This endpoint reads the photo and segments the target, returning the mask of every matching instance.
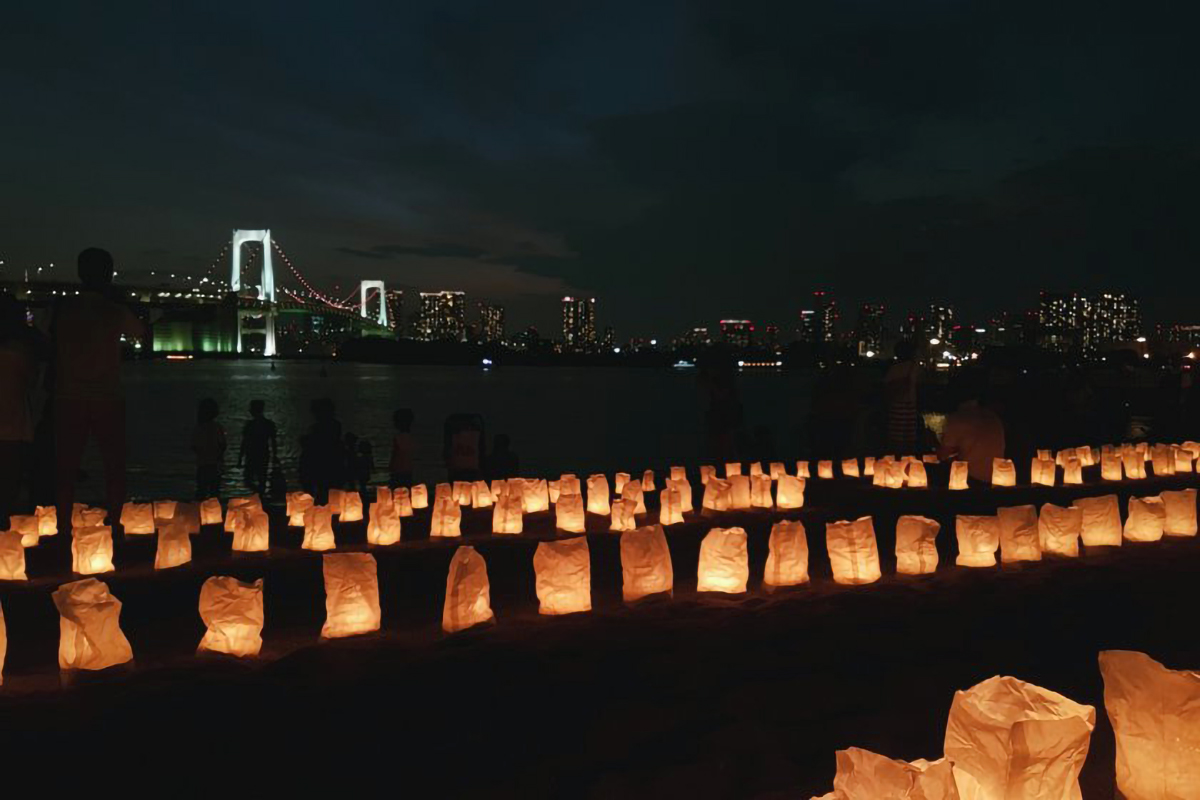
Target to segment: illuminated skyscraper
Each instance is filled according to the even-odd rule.
[[[949,341],[954,324],[955,313],[953,307],[934,303],[930,303],[925,320],[925,326],[924,335],[931,340],[935,338],[942,342]]]
[[[878,354],[882,351],[884,305],[865,303],[860,306],[858,318],[855,329],[855,337],[858,355]]]
[[[503,306],[484,302],[478,304],[479,318],[479,328],[482,341],[486,343],[502,342],[505,336],[505,311]]]
[[[734,347],[749,347],[752,343],[754,328],[751,320],[726,319],[728,320],[720,320],[721,335],[724,342]]]
[[[836,302],[832,294],[826,291],[814,291],[813,296],[814,305],[816,310],[815,319],[815,326],[817,334],[816,340],[822,342],[833,342],[836,338],[836,332],[839,315]]]
[[[397,289],[387,289],[385,293],[385,298],[387,309],[388,321],[398,337],[403,334],[403,306],[404,294],[403,290]]]
[[[464,340],[466,330],[465,309],[466,302],[464,293],[460,291],[443,291],[431,293],[420,292],[420,309],[418,323],[418,338],[427,341],[449,341],[460,342]]]
[[[1140,306],[1137,300],[1123,293],[1108,292],[1090,295],[1041,292],[1039,307],[1039,319],[1042,347],[1059,352],[1076,352],[1088,357],[1094,356],[1103,345],[1121,341],[1134,341],[1142,332]]]
[[[562,335],[564,348],[569,351],[584,351],[593,349],[596,343],[595,312],[595,298],[576,298],[567,296],[562,299]]]
[[[800,319],[797,333],[800,341],[807,343],[817,343],[820,339],[820,333],[817,312],[811,309],[800,310]]]

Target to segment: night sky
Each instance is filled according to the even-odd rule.
[[[204,272],[233,228],[269,227],[298,265],[319,282],[377,277],[408,289],[458,288],[508,305],[510,331],[530,321],[554,329],[559,295],[596,294],[600,325],[613,324],[619,336],[674,333],[728,315],[791,326],[813,288],[831,288],[845,304],[876,299],[895,313],[934,298],[953,302],[970,315],[1034,305],[1038,289],[1125,289],[1142,296],[1150,319],[1193,321],[1199,236],[1196,13],[1187,4],[928,0],[838,0],[834,2],[427,2],[207,3],[7,3],[0,31],[0,186],[0,257],[11,266],[56,261],[62,268],[84,245],[108,246],[124,268]]]

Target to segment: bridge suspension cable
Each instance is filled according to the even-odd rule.
[[[272,245],[291,273],[309,295],[332,308],[344,311],[352,310],[352,307],[331,298],[317,290],[299,271],[294,265],[288,255],[284,252],[277,239],[272,238]],[[285,289],[289,295],[298,300],[304,300],[296,293]]]

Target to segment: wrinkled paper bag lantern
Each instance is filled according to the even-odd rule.
[[[636,501],[621,498],[612,503],[610,529],[612,531],[630,531],[636,529]]]
[[[1110,650],[1099,653],[1099,664],[1104,684],[1104,704],[1116,738],[1116,785],[1126,800],[1181,800],[1194,797],[1200,784],[1200,671],[1170,670],[1141,652]]]
[[[776,506],[780,509],[788,510],[801,508],[804,504],[804,497],[805,481],[797,477],[784,475],[779,478],[776,490]]]
[[[1146,497],[1142,498],[1130,497],[1128,501],[1128,514],[1124,529],[1124,539],[1135,542],[1152,542],[1161,540],[1164,533],[1165,517],[1165,505],[1159,497]]]
[[[322,638],[337,638],[363,634],[379,630],[381,619],[376,561],[373,555],[365,553],[341,553],[323,555],[323,572],[326,595],[326,620],[321,632]]]
[[[1119,455],[1112,453],[1106,453],[1101,455],[1101,479],[1107,481],[1120,481],[1123,477],[1123,469],[1122,460]]]
[[[932,762],[922,759],[909,762],[889,758],[867,750],[853,747],[836,752],[836,772],[832,797],[836,800],[958,800],[959,796],[955,783],[950,759],[943,758]]]
[[[964,515],[956,515],[956,535],[958,547],[957,566],[974,567],[994,567],[997,563],[995,554],[1000,545],[1000,529],[998,517],[994,516]]]
[[[881,577],[880,562],[872,518],[865,516],[853,521],[829,522],[826,527],[827,547],[835,583],[852,585],[872,583]]]
[[[199,509],[201,525],[218,525],[222,523],[223,519],[223,513],[219,497],[211,497],[201,501]]]
[[[89,578],[62,585],[52,593],[52,600],[60,615],[59,667],[63,669],[99,670],[131,661],[133,656],[131,646],[120,628],[121,602],[111,595],[107,585],[96,579]]]
[[[1083,482],[1082,469],[1082,463],[1079,459],[1073,458],[1065,460],[1063,466],[1064,472],[1063,485],[1081,485]]]
[[[1016,485],[1016,481],[1015,468],[1011,460],[1000,458],[993,459],[992,482],[992,486],[1005,487],[1011,487]]]
[[[570,533],[585,533],[586,529],[583,497],[577,493],[568,495],[560,495],[559,501],[556,505],[556,529]]]
[[[269,549],[270,527],[269,518],[265,511],[258,509],[249,509],[241,512],[242,519],[241,523],[234,532],[232,546],[232,550],[236,552],[265,552]]]
[[[736,510],[747,510],[751,508],[751,476],[747,475],[737,475],[727,479],[730,486],[730,508]]]
[[[697,591],[739,594],[746,592],[749,573],[748,561],[747,536],[743,528],[736,527],[727,529],[713,528],[701,542],[697,578]]]
[[[1093,497],[1083,497],[1075,499],[1072,505],[1082,511],[1082,541],[1085,546],[1120,546],[1123,539],[1119,500],[1115,494]]]
[[[705,487],[702,503],[702,508],[716,512],[726,511],[731,508],[732,496],[732,487],[729,481],[716,478],[711,478]]]
[[[252,583],[244,583],[227,576],[214,576],[207,579],[202,586],[199,598],[199,613],[207,629],[198,646],[197,652],[214,652],[240,657],[253,657],[259,655],[262,645],[262,630],[264,625],[263,582],[261,578]]]
[[[346,493],[344,490],[337,488],[330,488],[327,493],[327,501],[326,505],[333,516],[340,516],[342,514],[344,498]]]
[[[249,508],[261,508],[261,502],[257,495],[245,497],[240,497],[230,498],[226,511],[225,519],[223,528],[226,533],[233,533],[238,522],[239,518],[238,512],[242,509]]]
[[[656,490],[654,470],[645,470],[641,482],[643,492],[652,492]]]
[[[428,495],[428,488],[423,484],[416,484],[410,488],[410,497],[411,507],[416,510],[427,508],[429,506]]]
[[[543,541],[538,544],[533,559],[536,582],[536,592],[539,603],[539,613],[545,615],[561,615],[591,611],[591,590],[590,553],[586,536],[562,541]]]
[[[25,548],[30,548],[35,547],[39,544],[38,521],[35,515],[11,515],[9,519],[10,523],[10,530],[22,534],[22,543]]]
[[[1135,449],[1123,450],[1122,457],[1123,466],[1127,478],[1133,480],[1146,479],[1145,460],[1141,453]]]
[[[1173,455],[1168,447],[1156,445],[1151,452],[1153,474],[1157,477],[1174,475],[1175,471]]]
[[[41,537],[57,535],[58,531],[57,520],[57,509],[53,506],[36,506],[35,511],[35,515],[38,521],[38,532]]]
[[[474,509],[490,508],[494,503],[495,499],[486,481],[480,480],[472,483],[472,498],[471,504]]]
[[[693,492],[690,483],[685,479],[671,479],[666,482],[666,488],[675,490],[679,495],[681,514],[693,513]]]
[[[875,457],[868,456],[864,458],[863,470],[862,474],[867,477],[872,477],[875,475],[876,463]]]
[[[601,474],[595,474],[588,477],[586,482],[587,492],[587,512],[595,514],[608,516],[611,512],[609,489],[606,475]]]
[[[305,511],[304,532],[302,543],[302,548],[307,550],[318,551],[332,550],[337,546],[332,525],[332,511],[326,506],[311,506]]]
[[[772,492],[773,484],[770,478],[765,475],[751,476],[750,483],[750,499],[752,508],[773,508]]]
[[[97,527],[104,525],[107,511],[101,508],[92,508],[80,503],[74,503],[72,509],[71,528],[78,528]]]
[[[820,460],[817,465],[818,479],[831,479],[834,477],[832,461],[828,460]]]
[[[707,485],[709,480],[716,477],[716,468],[713,466],[704,465],[699,468],[700,477],[702,485]]]
[[[27,580],[25,564],[25,549],[22,543],[22,535],[14,531],[0,532],[0,580],[19,581]]]
[[[687,480],[686,468],[681,466],[671,466],[669,472],[669,479],[674,481]]]
[[[376,502],[370,504],[368,511],[369,515],[367,530],[367,541],[369,545],[386,546],[395,545],[401,541],[401,520],[395,503],[383,504]]]
[[[458,537],[462,534],[460,528],[461,520],[461,508],[458,502],[451,496],[447,496],[435,500],[432,512],[430,537]]]
[[[521,494],[510,491],[503,491],[497,499],[493,509],[493,524],[492,529],[494,534],[520,534],[523,530],[523,502]]]
[[[810,472],[809,463],[806,461],[797,461],[797,468],[796,477],[807,479],[810,478]]]
[[[898,489],[904,487],[907,478],[908,466],[911,462],[897,461],[889,461],[884,464],[882,480],[883,484],[886,488]],[[923,465],[921,468],[921,474],[924,475]]]
[[[635,503],[635,514],[645,514],[647,511],[644,500],[644,493],[640,482],[630,481],[625,484],[621,491],[622,499],[631,500]]]
[[[808,561],[808,549],[805,529],[801,521],[779,521],[772,526],[769,541],[769,551],[764,572],[763,583],[769,587],[780,587],[797,585],[809,582]]]
[[[452,493],[455,500],[460,506],[468,506],[472,503],[474,491],[472,482],[464,481],[455,481],[452,486]]]
[[[1197,532],[1197,490],[1193,488],[1175,491],[1163,491],[1160,495],[1164,508],[1164,534],[1170,536],[1195,536]]]
[[[375,486],[376,497],[374,502],[384,505],[389,505],[394,503],[394,492],[387,486]]]
[[[925,488],[929,485],[924,461],[909,461],[907,466],[905,481],[910,488]]]
[[[1024,561],[1041,561],[1041,550],[1038,525],[1037,509],[1031,505],[998,508],[997,513],[1000,529],[1000,550],[1002,563],[1014,563]]]
[[[666,537],[662,527],[654,525],[621,533],[620,548],[623,582],[623,600],[628,603],[654,594],[671,593],[673,589],[673,569]]]
[[[83,575],[90,575],[114,571],[112,529],[106,525],[74,529],[72,537],[72,572]]]
[[[289,519],[288,526],[300,527],[304,525],[305,515],[308,509],[314,505],[314,500],[312,496],[304,492],[290,492],[285,495],[286,505],[286,513]]]
[[[397,516],[401,518],[409,517],[413,516],[413,506],[409,488],[404,487],[397,487],[392,494],[392,504],[396,511]]]
[[[1041,507],[1038,519],[1039,538],[1042,550],[1046,553],[1062,556],[1075,557],[1079,556],[1079,544],[1083,529],[1083,510],[1074,506],[1066,508],[1047,503]]]
[[[751,462],[748,466],[748,474],[751,476],[763,475],[763,471],[761,462],[755,462]]]
[[[684,518],[682,513],[680,495],[677,489],[667,488],[660,493],[660,524],[664,526],[684,523]],[[673,484],[673,481],[668,481],[668,484]]]
[[[547,482],[549,500],[552,505],[557,503],[560,492],[559,489],[561,484],[556,480],[551,480]]]
[[[1174,466],[1176,473],[1187,473],[1193,471],[1191,455],[1189,451],[1180,447],[1176,447],[1171,449],[1173,450]]]
[[[563,474],[560,478],[560,494],[571,495],[582,495],[582,488],[581,483],[578,477],[572,474]]]
[[[155,533],[155,523],[154,506],[150,503],[142,503],[126,502],[122,508],[120,519],[125,535],[146,535]]]
[[[1053,487],[1056,482],[1056,473],[1057,469],[1054,460],[1034,458],[1031,463],[1031,484]]]
[[[363,517],[363,507],[361,495],[356,491],[347,491],[343,493],[340,521],[344,523],[362,521]]]
[[[771,462],[768,467],[768,474],[772,481],[776,481],[783,475],[787,474],[785,464],[781,462]]]
[[[619,472],[614,475],[614,493],[620,496],[625,486],[629,483],[631,478],[628,473]]]
[[[1095,720],[1095,708],[1075,702],[1057,693],[1013,678],[995,676],[968,690],[955,692],[947,723],[944,752],[952,764],[960,797],[975,800],[1015,800],[1019,798],[1044,798],[1048,800],[1079,800],[1078,777],[1086,757]]]
[[[841,463],[842,474],[846,477],[860,477],[860,473],[858,460],[854,457],[849,459],[843,459]]]
[[[185,525],[176,520],[168,520],[159,528],[154,568],[157,570],[173,568],[187,564],[192,560],[191,540]]]
[[[523,507],[524,513],[531,513],[548,512],[550,507],[547,483],[546,479],[528,479],[523,482]]]
[[[153,515],[156,521],[161,525],[164,521],[169,520],[174,518],[177,504],[176,500],[157,500],[152,502],[153,510]]]
[[[962,461],[953,461],[950,466],[950,472],[948,488],[951,490],[964,490],[968,489],[969,463]]]
[[[938,555],[936,539],[941,526],[937,521],[920,516],[910,515],[903,515],[898,518],[896,525],[896,546],[897,573],[910,575],[929,574],[936,571],[938,563]]]
[[[486,565],[482,556],[469,546],[461,546],[456,551],[451,561],[448,574],[443,615],[443,631],[453,633],[471,628],[476,625],[489,622],[495,618],[490,605],[490,588]]]
[[[725,479],[727,480],[734,476],[742,474],[742,467],[740,462],[729,462],[725,464]]]

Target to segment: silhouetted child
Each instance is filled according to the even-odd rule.
[[[216,420],[220,409],[213,398],[205,398],[199,402],[197,410],[197,422],[192,439],[192,448],[196,458],[197,499],[219,496],[223,461],[227,444],[224,430]]]
[[[360,439],[358,445],[354,460],[354,474],[357,480],[359,491],[365,494],[370,484],[374,466],[372,445],[368,439]]]
[[[490,479],[504,479],[517,477],[519,472],[519,460],[517,454],[511,450],[510,437],[506,434],[497,434],[493,441],[493,448],[487,459],[487,474]]]
[[[411,486],[413,481],[413,466],[414,444],[411,432],[414,416],[412,410],[407,408],[396,410],[393,415],[393,421],[395,432],[393,436],[389,468],[391,484],[393,488],[400,486]]]

